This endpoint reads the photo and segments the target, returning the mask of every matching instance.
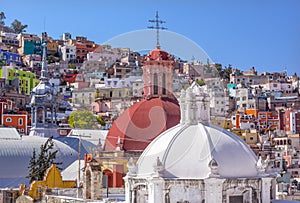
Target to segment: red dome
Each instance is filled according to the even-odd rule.
[[[156,49],[152,50],[149,54],[149,55],[152,60],[156,60],[160,58],[163,60],[169,60],[170,56],[170,54],[160,49]]]
[[[119,137],[122,144],[122,150],[128,151],[143,150],[147,147],[150,142],[161,133],[166,130],[176,125],[180,122],[180,109],[177,101],[171,100],[169,99],[153,98],[149,100],[144,100],[137,103],[133,105],[124,111],[114,122],[108,133],[106,140],[105,146],[105,150],[109,151],[116,150],[117,146],[118,138]]]

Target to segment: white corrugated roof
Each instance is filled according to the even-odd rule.
[[[78,175],[79,161],[77,160],[75,161],[64,170],[61,173],[63,181],[64,180],[76,180],[78,179]],[[83,176],[84,160],[81,160],[80,163],[81,172],[80,175],[82,181]]]
[[[100,138],[101,142],[101,143],[104,148],[104,146],[105,142],[108,131],[109,130],[98,130],[80,129],[72,129],[68,136],[71,137],[78,137],[79,134],[81,137],[81,139],[86,140],[96,145],[97,145]]]
[[[23,136],[22,139],[4,139],[0,140],[0,188],[7,187],[17,187],[21,183],[27,183],[25,178],[29,172],[28,165],[34,149],[36,149],[38,155],[40,148],[40,146],[46,142],[47,138],[31,136]],[[58,150],[56,162],[62,162],[62,166],[58,166],[64,169],[77,159],[78,155],[76,150],[73,149],[69,146],[57,140],[54,140],[54,147]]]
[[[0,142],[2,139],[6,139],[19,140],[21,139],[21,137],[17,130],[14,128],[1,127],[0,130]]]

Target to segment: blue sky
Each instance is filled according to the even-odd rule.
[[[29,0],[25,1],[13,0],[6,1],[0,0],[0,10],[6,14],[6,24],[10,24],[15,18],[28,25],[27,33],[41,34],[44,30],[44,21],[47,33],[54,38],[59,38],[63,32],[69,32],[74,36],[86,36],[97,43],[101,44],[118,35],[137,30],[145,29],[149,25],[148,20],[154,18],[157,9],[161,18],[168,22],[164,25],[171,31],[183,35],[198,44],[209,56],[215,62],[225,65],[231,64],[236,67],[246,71],[253,66],[260,72],[267,71],[283,71],[287,69],[289,75],[297,72],[300,76],[300,1],[296,0],[187,0],[152,1],[132,0],[123,1],[111,0],[107,1],[93,0],[80,1],[76,0],[57,0],[47,1]]]

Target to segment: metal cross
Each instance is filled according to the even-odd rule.
[[[156,29],[156,39],[157,43],[156,44],[157,48],[160,48],[159,39],[159,30],[165,30],[168,28],[160,26],[160,24],[166,23],[165,21],[159,20],[158,11],[156,11],[156,15],[155,18],[156,16],[155,20],[148,20],[149,22],[154,23],[155,23],[155,26],[148,26],[148,28],[152,29]]]

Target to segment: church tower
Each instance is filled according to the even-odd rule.
[[[168,53],[160,49],[159,45],[157,48],[151,51],[148,55],[144,57],[144,63],[142,69],[143,69],[144,91],[144,99],[148,99],[157,97],[161,97],[174,98],[173,93],[172,95],[173,89],[173,80],[174,74],[173,76],[174,66],[174,57]]]
[[[47,44],[43,42],[43,50],[42,65],[40,83],[32,90],[31,95],[31,103],[30,101],[31,109],[31,123],[32,127],[30,133],[31,136],[36,136],[47,137],[54,136],[54,137],[58,136],[57,130],[56,119],[56,114],[58,106],[58,95],[57,91],[49,82],[47,71],[47,59],[46,61],[47,53]]]

